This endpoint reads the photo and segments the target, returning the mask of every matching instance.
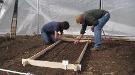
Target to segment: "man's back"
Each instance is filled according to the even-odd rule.
[[[85,14],[82,14],[86,17],[92,16],[93,17],[97,19],[101,18],[102,16],[106,14],[107,11],[99,9],[92,9],[94,10],[89,10],[83,13]]]
[[[82,14],[86,21],[88,21],[89,25],[88,23],[89,26],[94,25],[96,24],[98,19],[105,15],[107,12],[107,11],[99,9],[92,9],[94,10],[89,10],[85,12]]]
[[[58,30],[58,24],[60,23],[53,21],[51,22],[50,22],[46,24],[43,26],[41,31],[43,32],[44,30],[44,32],[53,33],[53,32]]]

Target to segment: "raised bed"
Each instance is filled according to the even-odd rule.
[[[45,49],[33,56],[27,59],[22,59],[22,63],[24,67],[25,65],[29,64],[35,66],[44,67],[55,68],[59,68],[63,69],[68,70],[68,69],[76,71],[79,70],[81,70],[81,65],[80,63],[82,59],[84,54],[89,42],[87,41],[89,40],[81,40],[81,43],[77,44],[74,44],[73,41],[74,40],[68,39],[69,40],[65,39],[67,40],[62,39],[65,41],[58,41],[55,43],[51,45]]]

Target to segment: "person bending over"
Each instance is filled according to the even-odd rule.
[[[91,9],[93,10],[89,10],[85,12],[84,13],[79,15],[76,17],[76,21],[77,23],[82,25],[81,32],[80,30],[80,35],[78,36],[74,42],[74,43],[78,43],[79,41],[83,36],[86,30],[87,26],[91,26],[92,33],[93,31],[94,33],[94,47],[90,50],[100,50],[101,46],[101,34],[103,26],[104,26],[109,19],[110,17],[110,13],[108,11],[100,9]]]
[[[44,25],[41,30],[41,37],[42,37],[45,44],[51,44],[55,42],[56,40],[60,39],[62,34],[63,34],[63,30],[67,30],[70,26],[68,22],[67,21],[59,22],[51,21],[53,22],[50,22]]]

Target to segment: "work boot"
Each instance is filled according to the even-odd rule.
[[[94,51],[99,51],[101,49],[99,48],[92,48],[89,50]]]

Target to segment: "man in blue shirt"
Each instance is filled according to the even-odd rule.
[[[62,35],[63,34],[63,30],[67,30],[70,26],[68,22],[67,21],[59,22],[51,21],[53,22],[50,22],[44,25],[41,30],[41,37],[42,37],[45,44],[51,44],[55,42],[56,40],[60,39],[60,36],[61,34]],[[60,32],[60,35],[59,36],[59,33]]]
[[[91,26],[92,33],[93,31],[94,33],[94,43],[95,43],[93,48],[90,50],[99,50],[101,47],[101,32],[103,27],[109,19],[110,17],[110,13],[107,11],[99,9],[92,9],[94,10],[89,10],[80,15],[76,17],[76,22],[80,24],[82,24],[82,28],[80,32],[80,36],[78,36],[74,43],[78,43],[81,38],[82,38],[85,33],[87,26]]]

